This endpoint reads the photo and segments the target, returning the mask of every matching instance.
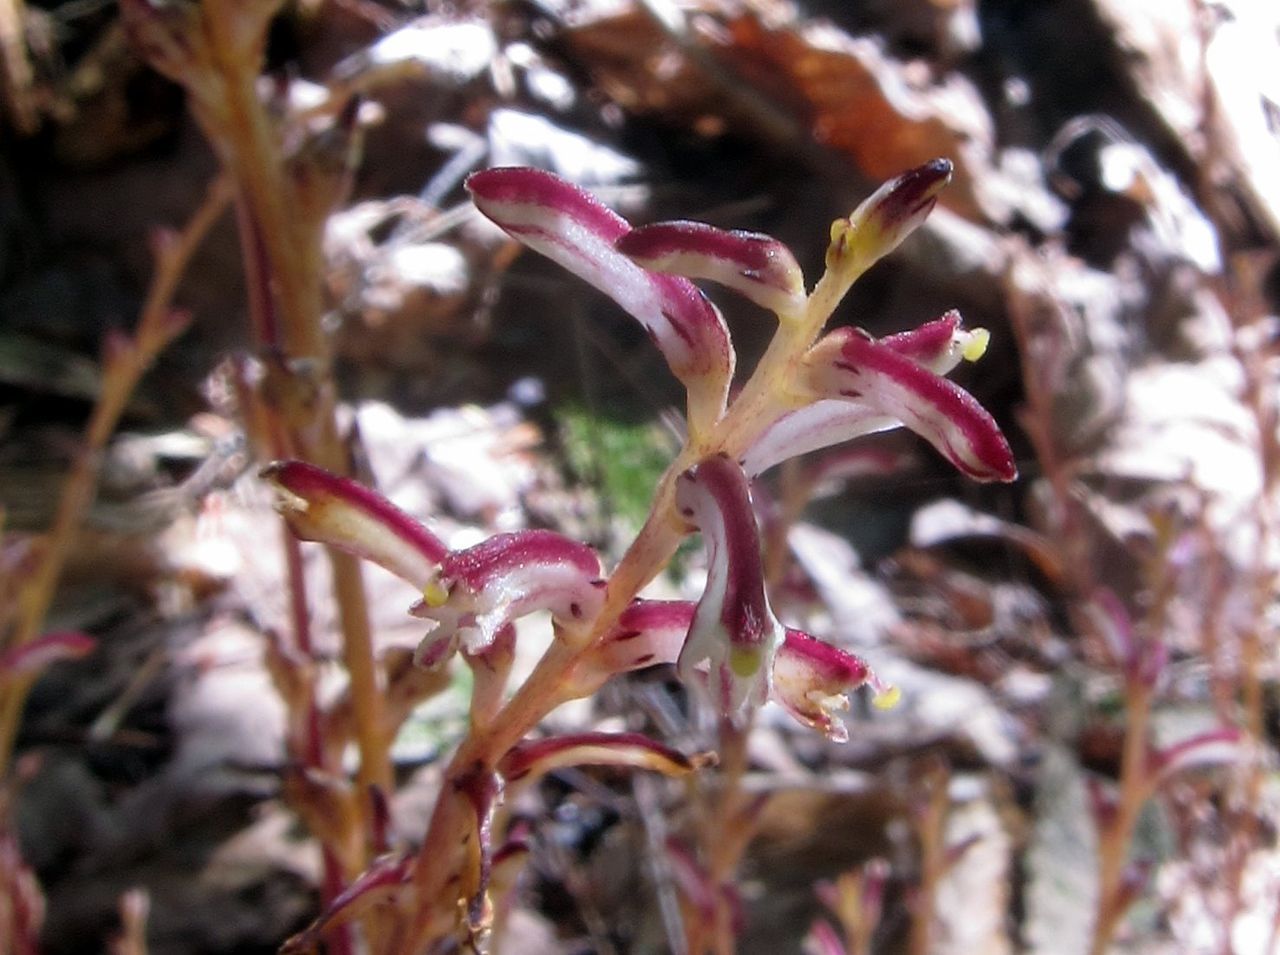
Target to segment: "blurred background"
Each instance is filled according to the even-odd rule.
[[[258,93],[294,137],[283,145],[345,164],[347,196],[325,221],[318,263],[344,426],[354,429],[362,475],[459,544],[498,530],[550,526],[618,556],[643,521],[655,481],[678,446],[680,389],[638,326],[598,292],[513,245],[470,208],[461,181],[486,165],[537,165],[587,187],[636,223],[680,217],[769,233],[791,245],[811,284],[820,275],[829,224],[898,172],[943,155],[956,175],[923,228],[857,284],[834,318],[880,335],[914,327],[953,308],[992,333],[987,355],[955,376],[996,416],[1015,449],[1022,477],[1014,485],[971,485],[910,434],[866,439],[879,464],[833,454],[766,474],[757,490],[779,617],[856,651],[904,693],[887,713],[853,702],[847,744],[835,745],[767,711],[751,738],[746,788],[768,796],[736,880],[740,952],[798,952],[816,917],[854,935],[814,886],[840,878],[871,923],[867,952],[1089,953],[1099,907],[1124,909],[1107,952],[1280,953],[1277,751],[1277,315],[1280,297],[1280,9],[1265,0],[538,0],[484,3],[296,0],[273,17]],[[192,321],[135,388],[100,461],[96,495],[74,537],[44,630],[93,635],[93,653],[49,668],[28,697],[4,800],[12,833],[45,898],[43,952],[102,952],[121,934],[120,897],[145,890],[147,948],[158,955],[273,952],[318,911],[319,854],[281,795],[286,719],[265,660],[269,634],[288,625],[285,560],[237,406],[235,367],[256,355],[235,211],[220,215],[182,275],[174,299]],[[110,0],[0,0],[0,502],[4,510],[4,600],[15,600],[31,542],[48,529],[103,379],[102,349],[144,310],[160,228],[181,228],[201,205],[220,165],[180,85],[152,69]],[[567,953],[669,952],[682,836],[699,818],[699,787],[579,770],[552,776],[515,806],[534,848],[493,942],[497,951]],[[440,765],[465,724],[468,686],[461,672],[408,720],[395,745],[397,839],[420,839]],[[670,672],[646,670],[552,716],[556,728],[625,726],[695,748],[708,739]],[[376,639],[413,645],[412,591],[373,568],[367,573]],[[712,288],[748,370],[774,330],[774,317]],[[1098,877],[1120,804],[1134,809],[1113,899]],[[340,687],[331,608],[314,606],[319,666]],[[699,555],[690,550],[655,587],[663,596],[695,596]],[[1132,668],[1155,656],[1166,662],[1145,684]],[[358,130],[358,157],[331,142]]]

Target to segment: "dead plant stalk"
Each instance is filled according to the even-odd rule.
[[[53,522],[41,543],[37,566],[20,591],[16,623],[3,644],[9,649],[25,646],[40,634],[53,601],[59,579],[75,544],[76,534],[92,502],[106,445],[115,431],[138,382],[162,350],[185,329],[189,317],[172,309],[175,291],[195,251],[226,208],[233,194],[227,178],[219,177],[209,186],[205,199],[181,232],[160,234],[155,244],[155,270],[134,335],[109,339],[105,347],[101,387],[78,450],[61,490]],[[0,703],[0,775],[9,767],[21,712],[34,677],[19,678]]]

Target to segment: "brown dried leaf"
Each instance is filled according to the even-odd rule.
[[[690,15],[688,22],[669,30],[638,8],[572,26],[565,39],[611,98],[633,113],[654,114],[712,136],[730,128],[772,140],[807,138],[849,160],[870,181],[886,180],[935,156],[947,156],[957,163],[956,177],[940,201],[970,219],[985,219],[975,195],[967,153],[983,159],[990,153],[992,133],[980,96],[955,76],[936,84],[925,66],[891,59],[873,39],[856,39],[822,21],[803,22],[749,12],[724,14],[702,11]]]
[[[963,155],[969,141],[989,136],[985,114],[977,96],[958,86],[936,86],[911,65],[889,58],[874,40],[852,38],[831,26],[817,22],[808,25],[771,28],[752,15],[743,15],[728,24],[729,44],[721,53],[753,87],[798,110],[813,138],[848,157],[872,181],[886,180],[934,156],[947,156],[957,163],[953,181],[939,201],[968,218],[982,218],[973,193],[973,186]]]

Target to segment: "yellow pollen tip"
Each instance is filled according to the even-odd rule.
[[[448,601],[449,595],[449,590],[437,580],[433,580],[426,585],[423,591],[423,599],[429,607],[436,608],[443,606]]]
[[[744,678],[752,676],[759,670],[760,656],[759,650],[743,648],[735,648],[730,651],[729,660],[730,669],[736,676]]]
[[[990,332],[984,328],[975,328],[968,332],[962,344],[962,356],[966,361],[975,362],[983,356],[988,347],[990,339]]]
[[[900,688],[893,686],[885,689],[876,694],[872,700],[872,704],[876,709],[883,710],[888,710],[897,706],[901,699],[902,694]]]
[[[847,219],[837,219],[832,222],[830,229],[830,242],[825,257],[828,268],[843,260],[849,253],[850,242],[853,231],[852,223]]]

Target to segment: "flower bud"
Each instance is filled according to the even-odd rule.
[[[831,240],[826,256],[827,269],[839,277],[844,288],[878,260],[896,249],[906,237],[920,225],[932,210],[942,189],[950,182],[952,163],[944,158],[932,160],[901,175],[883,185],[846,218],[833,221],[830,232]]]

